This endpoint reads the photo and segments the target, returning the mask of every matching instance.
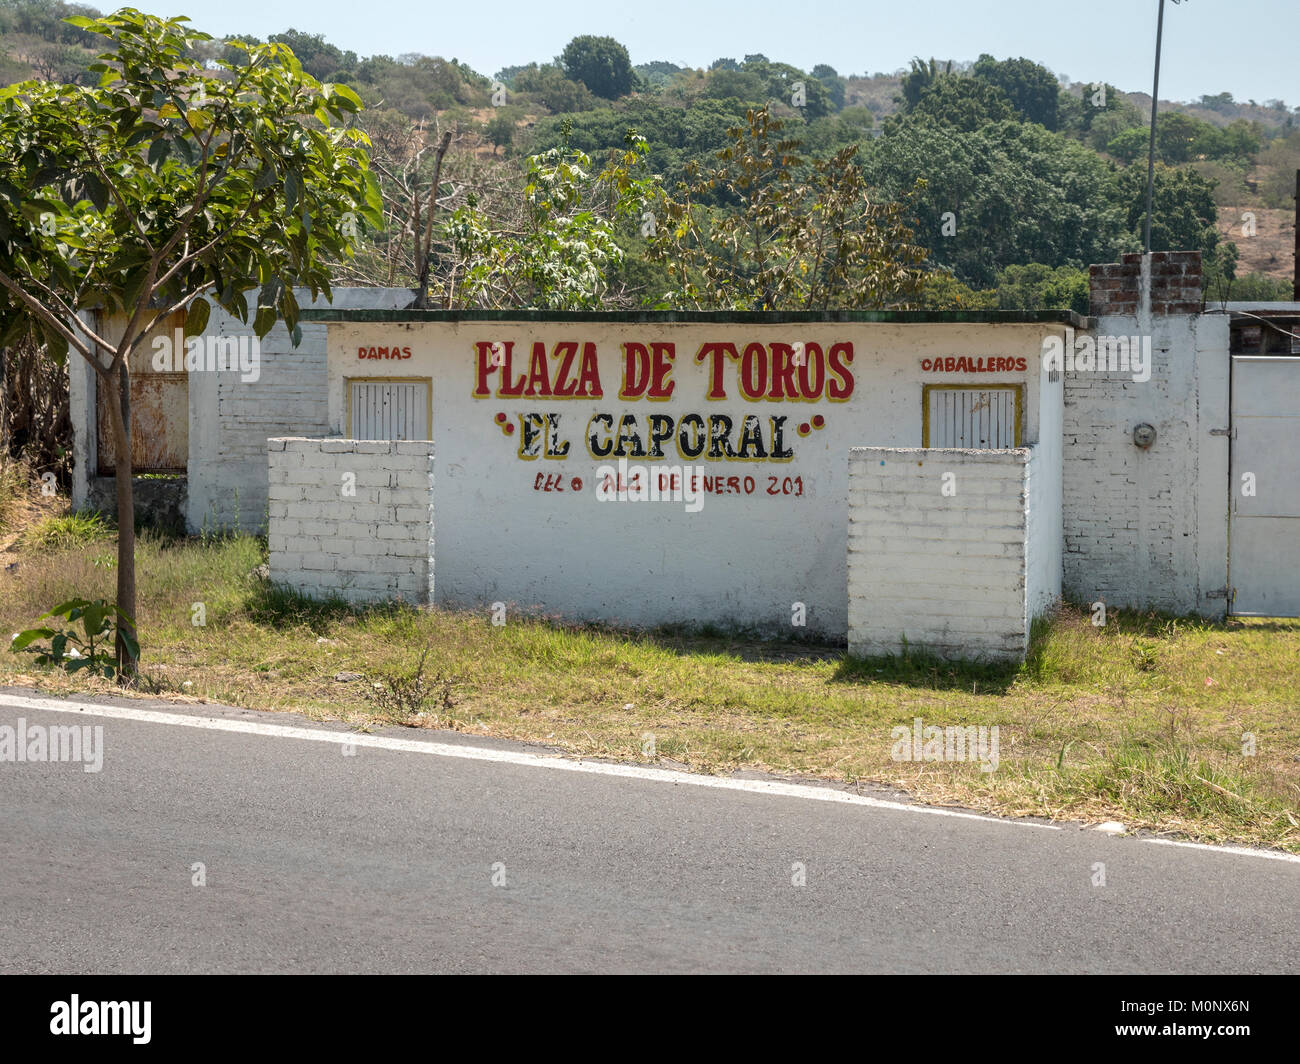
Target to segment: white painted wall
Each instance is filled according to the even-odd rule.
[[[483,609],[492,603],[634,625],[670,622],[735,624],[789,634],[794,603],[806,606],[806,631],[842,639],[848,627],[847,560],[848,448],[866,444],[919,447],[922,428],[921,384],[928,382],[1026,383],[1025,440],[1037,441],[1042,413],[1037,393],[1042,336],[1056,325],[832,324],[755,325],[682,323],[354,322],[329,326],[329,429],[341,433],[346,422],[345,379],[355,376],[429,376],[433,382],[433,434],[439,458],[438,603]],[[694,514],[681,502],[600,502],[595,496],[595,473],[606,460],[589,457],[583,440],[588,419],[602,411],[615,415],[730,415],[738,424],[745,415],[784,416],[792,461],[704,461],[702,474],[755,478],[755,495],[710,495]],[[728,399],[707,401],[708,369],[694,359],[703,342],[754,342],[852,342],[855,389],[847,402],[747,401],[735,393],[733,368],[727,369]],[[514,341],[515,371],[534,340],[597,343],[603,399],[475,399],[475,342]],[[667,401],[620,399],[621,343],[675,343],[674,394]],[[520,417],[531,411],[556,412],[572,451],[564,459],[519,458]],[[958,376],[923,372],[920,360],[937,356],[1024,357],[1026,370]],[[360,360],[358,347],[411,347],[409,360]],[[773,475],[780,492],[788,479],[802,478],[803,496],[767,495]],[[818,414],[826,426],[800,438],[794,427]],[[564,492],[535,490],[548,474],[558,475]],[[516,430],[508,437],[495,417],[500,412]]]
[[[1039,434],[1031,449],[1027,470],[1027,559],[1027,610],[1031,621],[1054,606],[1062,596],[1064,542],[1063,440],[1064,404],[1064,381],[1062,373],[1041,372],[1038,378]]]
[[[999,450],[868,448],[850,450],[847,562],[849,652],[861,656],[899,655],[909,649],[948,659],[1022,661],[1028,642],[1027,580],[1028,564],[1027,491],[1029,449]]]
[[[1228,439],[1209,432],[1227,427],[1230,365],[1226,314],[1160,316],[1153,319],[1151,379],[1135,382],[1131,373],[1065,372],[1064,491],[1065,590],[1072,598],[1128,608],[1151,608],[1221,617],[1226,609],[1228,482]],[[1147,331],[1135,316],[1109,315],[1098,320],[1096,335],[1129,336]],[[1133,443],[1132,430],[1143,421],[1157,428],[1157,442],[1145,452]]]
[[[434,586],[433,498],[433,444],[426,442],[280,438],[267,440],[270,524],[268,538],[270,579],[317,597],[339,596],[354,602],[395,599],[422,605],[432,601]]]

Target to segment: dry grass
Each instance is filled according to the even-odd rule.
[[[1235,841],[1300,850],[1300,622],[1206,622],[1112,611],[1107,627],[1094,629],[1082,612],[1066,610],[1037,632],[1029,661],[1020,668],[953,666],[920,659],[851,660],[836,646],[759,642],[722,632],[628,632],[515,617],[495,628],[487,614],[398,607],[353,611],[338,603],[313,603],[272,588],[251,574],[263,558],[262,543],[248,536],[205,542],[143,538],[138,549],[145,689],[152,693],[339,719],[359,727],[384,719],[546,743],[576,755],[640,760],[649,734],[659,760],[713,773],[756,767],[781,773],[890,784],[934,804],[959,804],[992,812],[1092,821],[1109,820],[1210,841]],[[0,578],[0,628],[16,632],[62,598],[112,596],[114,545],[110,539],[59,552],[25,547],[22,566]],[[975,764],[891,761],[891,729],[918,717],[933,725],[997,725],[1001,766],[986,774]],[[409,674],[427,650],[429,672],[452,678],[451,699],[437,699],[426,716],[379,713],[366,689],[383,676]],[[82,692],[102,682],[35,672],[25,656],[0,653],[0,682]],[[205,607],[206,626],[191,624],[197,602]],[[1246,733],[1254,737],[1254,756],[1243,755]]]
[[[1218,209],[1217,226],[1221,239],[1235,243],[1239,251],[1238,276],[1254,271],[1287,281],[1293,278],[1295,250],[1295,223],[1293,211],[1241,206],[1225,206]],[[1243,233],[1243,214],[1249,210],[1256,218],[1256,234],[1250,237]]]
[[[53,495],[43,495],[37,483],[33,481],[31,469],[26,461],[12,459],[0,453],[0,574],[19,561],[17,550],[20,537],[49,518],[56,518],[66,510],[66,501]]]

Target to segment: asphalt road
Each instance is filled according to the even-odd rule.
[[[116,704],[190,719],[273,726],[261,734],[34,709],[28,692],[0,692],[0,726],[104,726],[104,767],[0,760],[0,973],[375,972],[1211,972],[1300,972],[1300,862],[1165,845],[1064,825],[1056,828],[707,786],[650,767],[650,779],[556,768],[538,748],[461,735],[383,728],[376,737],[494,751],[500,760],[361,745],[349,756],[338,741],[352,734],[287,715],[148,702]],[[272,734],[283,725],[307,729],[320,739]],[[204,865],[205,886],[194,886],[195,862]]]

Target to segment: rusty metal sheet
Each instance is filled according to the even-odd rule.
[[[136,473],[183,473],[187,472],[189,411],[187,374],[183,372],[155,372],[152,365],[154,338],[166,336],[174,345],[178,330],[184,329],[185,311],[171,314],[146,336],[133,352],[131,360],[132,466]],[[105,404],[109,393],[116,395],[116,387],[107,387],[97,376],[98,473],[112,476],[116,463],[110,422]],[[117,343],[128,323],[125,314],[97,319],[97,331],[107,341]]]
[[[183,373],[150,373],[131,377],[132,455],[133,470],[138,473],[183,473],[187,472],[189,407],[188,396],[188,376]],[[111,475],[117,466],[106,402],[110,393],[115,396],[117,390],[104,387],[101,380],[98,385],[99,475]]]

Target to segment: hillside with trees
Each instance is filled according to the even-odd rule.
[[[491,72],[476,71],[456,59],[418,53],[360,56],[304,29],[290,28],[268,40],[291,48],[307,75],[351,87],[366,104],[356,121],[367,132],[384,199],[385,225],[362,235],[353,255],[334,264],[339,283],[421,286],[429,306],[643,306],[767,304],[764,294],[805,305],[810,291],[828,306],[855,290],[863,305],[1087,309],[1086,267],[1140,248],[1150,96],[1061,76],[1028,58],[981,55],[965,62],[916,57],[907,70],[854,74],[820,64],[808,71],[762,54],[718,58],[703,70],[664,60],[634,63],[625,46],[612,38],[579,34],[557,56]],[[1281,101],[1239,101],[1223,92],[1186,103],[1162,103],[1157,128],[1154,246],[1204,252],[1207,298],[1289,298],[1294,174],[1300,163],[1300,112]],[[95,9],[49,0],[0,0],[0,78],[86,82],[95,47],[90,35],[63,20]],[[763,287],[776,260],[808,235],[798,216],[832,206],[842,211],[838,238],[857,225],[863,254],[890,249],[896,285]],[[723,244],[754,205],[755,187],[779,216],[765,241],[736,244],[741,260],[722,285]],[[213,40],[194,56],[199,62],[239,56],[233,41]],[[823,257],[818,282],[850,283]],[[789,269],[809,269],[796,255]]]

